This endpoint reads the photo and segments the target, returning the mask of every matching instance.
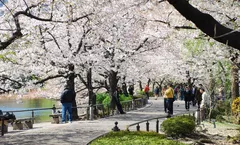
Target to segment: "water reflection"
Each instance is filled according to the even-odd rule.
[[[3,99],[1,100],[0,98],[0,110],[5,111],[12,111],[29,109],[44,108],[50,108],[54,105],[52,104],[57,104],[57,101],[53,100],[45,99]],[[49,114],[53,113],[52,112],[52,110],[40,110],[38,111],[34,111],[35,121],[36,122],[50,121]],[[30,117],[32,116],[32,112],[30,111],[26,111],[28,112],[15,112],[16,118]]]

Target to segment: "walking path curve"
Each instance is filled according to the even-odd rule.
[[[58,124],[44,123],[34,124],[33,129],[17,131],[9,127],[9,132],[0,138],[0,145],[10,145],[14,144],[29,145],[46,144],[53,145],[57,144],[66,145],[74,144],[79,145],[85,145],[92,140],[97,137],[110,131],[115,126],[114,124],[117,120],[120,130],[125,130],[127,125],[140,121],[151,118],[157,117],[161,115],[165,115],[163,105],[163,98],[158,98],[158,100],[154,100],[153,98],[150,98],[149,102],[146,107],[136,110],[128,112],[126,113],[128,114],[111,116],[106,118],[90,121],[76,121],[70,124]],[[189,112],[184,109],[184,101],[174,101],[174,114],[181,113],[185,113]],[[150,122],[150,130],[155,130],[156,124]],[[145,130],[146,126],[145,124],[141,126],[141,130]],[[196,106],[189,109],[191,110],[197,110]],[[136,126],[129,129],[132,130],[136,130]],[[161,123],[164,119],[158,121]]]

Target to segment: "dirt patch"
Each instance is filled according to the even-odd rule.
[[[236,125],[227,123],[216,123],[216,126],[215,126],[211,123],[207,122],[203,122],[200,126],[197,127],[196,132],[190,135],[177,139],[177,140],[188,144],[199,145],[229,145],[240,144],[240,141],[238,135],[240,134],[239,127],[240,129],[240,125]]]

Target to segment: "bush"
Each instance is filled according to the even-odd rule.
[[[217,115],[216,118],[217,123],[218,122],[222,122],[225,121],[225,120],[222,115]]]
[[[105,97],[103,101],[102,100],[102,105],[103,103],[105,107],[108,103],[109,105],[111,100],[109,95],[107,94],[104,96]],[[132,99],[132,97],[127,97],[123,94],[121,94],[119,100],[120,98],[120,102],[125,101],[133,100]],[[102,98],[103,98],[103,97],[102,97]]]
[[[169,136],[173,136],[177,137],[181,135],[185,135],[193,133],[195,131],[195,127],[196,127],[194,119],[196,119],[192,116],[189,116],[185,115],[183,116],[178,116],[171,118],[166,119],[168,120],[163,121],[163,123],[161,125],[161,129],[165,134]]]
[[[240,124],[240,97],[239,97],[235,99],[232,104],[232,112],[236,120],[237,124]]]
[[[132,100],[132,97],[128,96],[130,97],[127,97],[123,94],[121,94],[120,97],[120,101],[127,101]]]
[[[137,94],[143,96],[145,96],[146,95],[144,91],[138,91]],[[149,91],[149,95],[150,97],[154,95],[155,94],[151,91]]]
[[[103,100],[102,104],[104,104],[104,106],[107,106],[108,103],[109,105],[111,100],[109,96],[108,96]]]
[[[110,96],[108,95],[110,94],[104,93],[97,93],[96,96],[96,103],[98,104],[102,104],[104,99]]]

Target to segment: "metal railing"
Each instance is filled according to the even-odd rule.
[[[87,109],[87,113],[86,115],[88,120],[93,120],[94,117],[98,117],[102,118],[110,116],[115,114],[119,114],[118,110],[115,110],[110,107],[110,104],[105,104],[107,105],[101,104],[95,104],[97,105],[88,106]],[[121,102],[123,110],[126,112],[128,111],[135,110],[135,109],[140,108],[146,105],[147,101],[145,98],[138,98],[140,99],[136,99],[127,101],[123,101]]]
[[[181,113],[171,116],[169,114],[167,115],[163,115],[156,117],[144,120],[134,123],[131,124],[126,126],[126,130],[129,131],[130,131],[129,128],[135,126],[136,126],[136,130],[139,131],[140,131],[140,124],[144,123],[145,121],[146,123],[146,131],[149,131],[150,121],[156,120],[156,132],[159,133],[159,127],[160,129],[159,123],[159,119],[168,118],[170,117],[183,115],[187,114],[191,115],[192,112],[193,117],[194,115],[195,117],[195,111],[191,111],[191,112],[185,113]]]
[[[110,104],[108,104],[104,106],[104,104],[97,104],[95,105],[83,105],[76,107],[72,107],[74,110],[74,108],[77,109],[85,108],[86,110],[86,118],[92,120],[94,115],[97,117],[104,117],[112,115],[114,115],[115,114],[111,114],[111,109]],[[144,98],[140,98],[138,99],[126,101],[121,102],[124,111],[128,111],[143,107],[145,104],[146,106],[146,101]],[[19,110],[15,110],[1,111],[4,113],[8,112],[10,113],[27,112],[31,112],[31,118],[33,118],[33,124],[34,122],[35,112],[38,111],[48,110],[52,110],[53,115],[56,111],[58,109],[63,109],[60,107],[55,107],[55,105],[52,106],[54,107],[44,108],[26,109]],[[96,108],[96,111],[94,112],[93,108]],[[101,114],[99,113],[100,111],[101,113]],[[97,114],[94,114],[95,113]]]

